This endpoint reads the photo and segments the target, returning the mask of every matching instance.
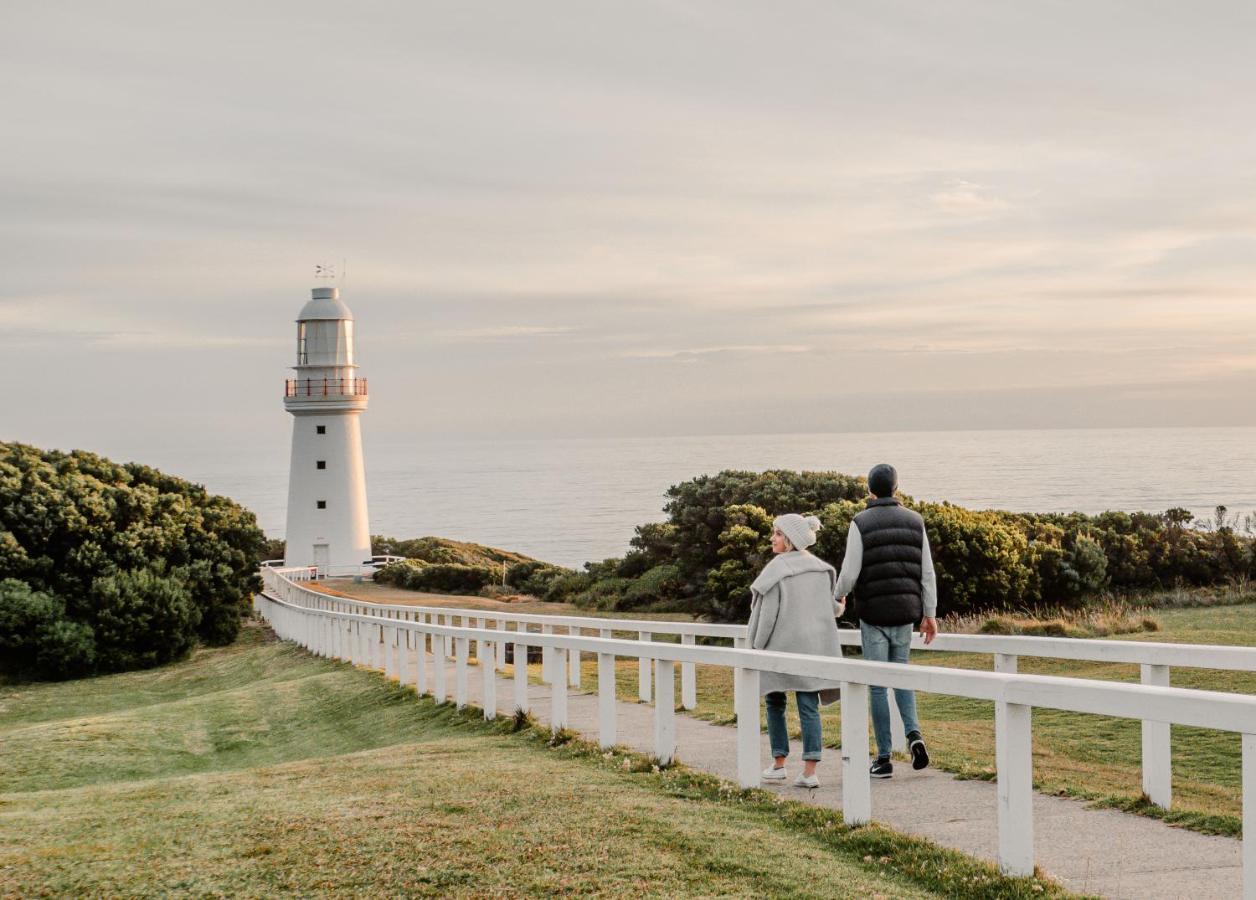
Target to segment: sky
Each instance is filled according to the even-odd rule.
[[[283,452],[289,429],[280,390],[295,355],[295,319],[321,264],[336,264],[343,297],[356,313],[359,362],[372,387],[366,434],[395,443],[438,437],[569,436],[1256,424],[1256,109],[1256,6],[1245,2],[638,2],[75,3],[7,0],[0,12],[0,260],[0,438],[147,459],[193,449],[227,456]]]

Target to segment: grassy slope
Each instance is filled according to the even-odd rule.
[[[243,895],[348,892],[360,894],[703,894],[807,896],[1036,896],[1043,886],[1000,879],[990,869],[875,828],[847,830],[831,816],[748,794],[732,796],[684,770],[660,774],[622,772],[619,759],[569,748],[548,751],[534,733],[509,734],[415,696],[375,675],[307,656],[250,628],[236,647],[198,652],[191,661],[162,669],[69,683],[0,689],[0,896],[44,894],[154,895],[172,892]]]

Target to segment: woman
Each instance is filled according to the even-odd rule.
[[[748,632],[752,649],[841,657],[836,619],[845,607],[835,599],[837,575],[833,567],[806,551],[814,543],[821,524],[817,517],[790,513],[774,519],[771,546],[775,555],[751,585],[752,603]],[[835,696],[838,683],[816,678],[760,672],[760,691],[766,695],[768,730],[774,764],[761,774],[765,781],[784,781],[787,776],[784,766],[790,748],[785,719],[786,691],[794,690],[801,724],[804,768],[793,783],[798,787],[818,788],[816,768],[821,757],[822,735],[819,713],[820,691]]]

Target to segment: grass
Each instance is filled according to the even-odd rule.
[[[837,813],[779,800],[761,791],[742,791],[679,766],[660,772],[641,756],[599,750],[569,736],[557,742],[522,718],[485,724],[475,713],[422,699],[377,675],[307,655],[251,626],[234,647],[196,652],[191,660],[157,670],[58,684],[8,686],[0,690],[0,896],[315,895],[702,895],[816,897],[1019,897],[1063,895],[1049,881],[1003,878],[991,866],[878,827],[846,828]]]

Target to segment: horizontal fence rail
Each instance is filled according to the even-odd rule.
[[[998,859],[1003,872],[1024,876],[1034,872],[1031,720],[1034,707],[1136,719],[1238,732],[1242,735],[1243,831],[1256,826],[1256,751],[1256,698],[1218,692],[1048,676],[916,666],[692,644],[619,639],[603,636],[456,626],[415,618],[393,618],[295,604],[267,593],[255,597],[255,608],[281,636],[322,655],[377,669],[441,701],[449,700],[448,659],[454,660],[453,701],[460,707],[467,705],[470,644],[478,643],[485,718],[496,717],[496,661],[505,644],[513,644],[514,708],[528,711],[527,648],[550,650],[561,671],[569,654],[591,653],[598,659],[599,742],[605,747],[616,744],[615,658],[637,659],[652,665],[656,673],[654,740],[657,759],[670,764],[677,752],[672,689],[675,665],[705,665],[732,669],[737,687],[736,748],[738,780],[746,788],[759,785],[760,747],[759,676],[763,672],[824,679],[842,684],[842,809],[845,820],[853,826],[871,821],[867,702],[869,685],[987,700],[995,704]],[[567,726],[567,678],[555,678],[551,692],[551,727],[557,730]],[[1244,897],[1256,900],[1256,836],[1242,843]]]
[[[1256,673],[1256,647],[1020,636],[939,634],[928,646],[918,634],[911,643],[914,651],[972,653],[992,656],[995,672],[1016,674],[1019,657],[1043,658],[1138,665],[1142,685],[1169,688],[1171,666]],[[371,603],[331,595],[305,587],[297,582],[316,580],[308,571],[281,569],[262,569],[270,593],[299,606],[409,620],[419,617],[442,624],[494,624],[498,630],[565,629],[574,635],[586,631],[635,633],[640,641],[652,641],[658,635],[677,636],[682,643],[723,642],[739,649],[748,646],[745,625],[513,613],[509,611]],[[1151,802],[1167,810],[1172,806],[1172,723],[1145,716],[1133,716],[1142,722],[1142,789]],[[696,708],[696,672],[688,662],[681,667],[682,708]],[[639,696],[644,703],[652,697],[651,666],[644,659],[638,668]],[[906,749],[906,741],[896,703],[889,703],[896,750]],[[859,631],[841,629],[838,636],[843,646],[860,647]],[[579,653],[569,657],[570,685],[580,686]],[[544,681],[553,682],[555,675],[553,653],[544,651]],[[734,697],[741,691],[734,678]]]

